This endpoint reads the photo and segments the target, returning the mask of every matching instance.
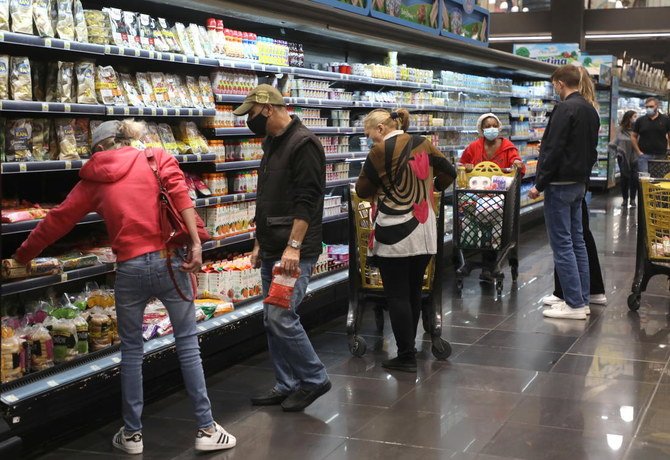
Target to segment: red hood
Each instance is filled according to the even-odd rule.
[[[95,153],[92,157],[81,169],[79,175],[83,179],[94,182],[109,183],[116,182],[125,177],[140,157],[140,151],[133,147],[125,147],[115,150],[102,151]]]

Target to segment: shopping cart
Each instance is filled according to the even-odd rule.
[[[636,256],[636,269],[631,291],[627,301],[629,309],[635,311],[640,308],[641,293],[646,290],[650,278],[656,275],[667,275],[670,282],[670,171],[663,179],[644,177],[640,177],[639,190],[638,226]]]
[[[504,275],[501,270],[501,264],[508,257],[513,282],[516,282],[518,274],[518,249],[520,194],[520,183],[518,171],[514,168],[511,172],[504,172],[493,162],[483,162],[476,165],[473,171],[465,174],[468,185],[472,177],[485,177],[502,176],[511,177],[512,182],[506,190],[484,190],[455,187],[453,205],[453,226],[454,258],[457,264],[456,275],[456,286],[458,295],[462,293],[464,277],[468,276],[473,269],[482,268],[490,268],[498,298],[502,292]],[[495,251],[495,260],[492,267],[484,267],[484,263],[472,260],[486,251]]]
[[[648,160],[648,172],[651,178],[663,178],[670,173],[670,160]]]
[[[366,305],[374,304],[377,329],[381,333],[384,324],[383,307],[386,301],[378,269],[367,264],[367,248],[372,225],[371,216],[371,203],[357,197],[353,185],[346,191],[349,207],[349,252],[350,256],[349,275],[349,307],[347,319],[347,332],[350,352],[359,358],[365,354],[367,347],[366,340],[359,334]],[[435,193],[433,206],[437,219],[438,248],[436,256],[431,258],[424,278],[422,316],[425,331],[430,333],[432,345],[431,350],[436,359],[447,359],[451,354],[451,345],[441,338],[442,326],[442,270],[444,230],[444,214],[441,193]]]

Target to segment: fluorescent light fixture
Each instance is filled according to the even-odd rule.
[[[551,35],[531,35],[527,36],[500,36],[490,37],[489,40],[491,42],[518,42],[541,41],[551,41],[552,37]]]
[[[656,33],[632,33],[610,34],[585,34],[585,38],[588,40],[623,39],[650,38],[655,38],[670,37],[670,32],[658,32]]]

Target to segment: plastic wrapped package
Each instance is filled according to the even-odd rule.
[[[51,323],[50,333],[53,340],[54,363],[60,363],[72,360],[78,355],[77,341],[77,327],[72,319],[54,319]]]
[[[213,51],[214,42],[210,41],[208,36],[207,29],[203,26],[198,26],[200,42],[206,57],[214,57],[214,49]]]
[[[211,109],[215,108],[215,101],[212,89],[211,81],[208,76],[200,76],[198,80],[200,93],[203,104],[205,108]]]
[[[151,122],[147,124],[147,128],[143,137],[141,140],[147,148],[163,148],[163,144],[160,136],[158,126],[156,123]]]
[[[201,43],[200,35],[200,31],[198,25],[192,23],[188,25],[185,31],[185,34],[189,42],[192,46],[193,51],[194,55],[203,58],[207,57],[207,56]]]
[[[136,79],[139,91],[145,106],[150,107],[156,107],[157,103],[150,77],[147,73],[139,72],[136,75]]]
[[[78,160],[80,158],[77,152],[77,143],[75,135],[75,123],[74,119],[65,119],[59,118],[54,121],[56,128],[56,132],[58,139],[59,160]]]
[[[106,11],[96,10],[84,10],[84,16],[85,18],[89,43],[104,45],[110,44],[110,38],[111,34],[109,17]]]
[[[96,77],[95,81],[97,97],[99,102],[105,105],[126,105],[127,101],[126,101],[120,86],[116,72],[112,66],[96,66]]]
[[[81,0],[74,0],[73,7],[74,30],[75,34],[75,38],[77,42],[88,42],[88,31],[84,14],[83,4],[82,6]]]
[[[82,61],[77,63],[76,62],[75,71],[77,80],[76,93],[76,102],[82,104],[97,104],[95,81],[95,64],[91,61]]]
[[[300,275],[299,271],[292,273],[285,273],[278,262],[273,268],[272,274],[273,276],[271,284],[268,292],[268,296],[264,299],[264,303],[287,309],[290,309],[290,303],[293,293],[295,285]]]
[[[138,22],[140,42],[142,48],[148,50],[155,50],[155,38],[154,34],[155,28],[155,21],[149,15],[145,14],[138,14]],[[154,24],[152,28],[152,23]]]
[[[113,338],[112,335],[112,320],[107,314],[101,313],[95,313],[90,316],[88,321],[89,325],[89,348],[91,352],[102,350],[112,345]]]
[[[1,329],[0,364],[1,383],[7,383],[22,377],[23,373],[21,367],[20,357],[21,349],[19,338],[15,336],[15,331],[11,327],[3,325]]]
[[[194,107],[193,101],[191,99],[185,80],[182,76],[175,75],[177,85],[176,88],[184,107]]]
[[[174,74],[165,74],[164,78],[167,90],[167,96],[169,100],[172,107],[188,107],[182,99],[182,94],[179,90],[180,80],[178,76]]]
[[[126,100],[130,106],[139,107],[143,107],[144,103],[142,98],[137,87],[137,83],[134,76],[130,74],[126,74],[120,73],[119,76],[120,83],[124,91]]]
[[[33,34],[33,2],[30,0],[10,0],[9,5],[9,9],[11,20],[11,31],[19,33],[29,34]]]
[[[9,0],[0,0],[0,30],[8,31],[10,27],[9,26],[10,24],[9,19],[10,15],[9,10]]]
[[[100,307],[105,308],[111,307],[115,305],[115,301],[114,292],[108,289],[99,289],[95,283],[90,284],[92,285],[87,284],[88,295],[87,298],[87,304],[88,308]]]
[[[49,159],[49,146],[50,124],[48,119],[32,119],[32,156],[35,161],[43,161]]]
[[[110,247],[96,247],[92,248],[87,248],[82,250],[83,253],[88,254],[95,255],[98,259],[100,263],[112,263],[116,262],[116,256]]]
[[[47,70],[45,92],[45,100],[48,102],[54,102],[57,100],[58,86],[58,81],[59,65],[58,61],[50,61],[47,66]]]
[[[8,55],[0,55],[0,100],[5,100],[9,99],[9,66],[10,59]]]
[[[151,82],[154,94],[158,107],[170,107],[171,103],[168,92],[165,76],[162,72],[150,72],[149,75]]]
[[[73,320],[76,329],[77,339],[77,350],[78,354],[83,355],[88,354],[89,350],[89,327],[87,321],[81,316],[76,316]]]
[[[90,254],[87,255],[80,252],[73,252],[58,257],[64,271],[67,271],[91,266],[96,265],[99,263],[97,256]]]
[[[190,41],[185,27],[183,23],[176,22],[172,30],[174,35],[179,43],[179,47],[184,54],[193,56],[195,53],[192,45]]]
[[[209,150],[207,141],[199,131],[195,122],[181,122],[179,125],[180,139],[188,145],[194,154],[201,154],[208,153]]]
[[[10,59],[10,81],[11,97],[13,100],[28,101],[33,101],[32,88],[32,84],[30,62],[27,57],[12,56]]]
[[[57,89],[56,102],[63,103],[72,103],[76,98],[74,80],[74,63],[59,61],[58,66]]]
[[[181,46],[175,34],[173,29],[169,26],[167,21],[163,18],[158,18],[157,25],[160,32],[161,38],[167,48],[162,51],[167,51],[177,53],[185,53]]]
[[[58,13],[58,17],[56,31],[58,37],[65,40],[75,40],[75,34],[73,12],[73,4],[72,0],[53,0],[57,3]]]
[[[41,325],[36,325],[31,329],[27,338],[31,349],[31,368],[33,372],[37,372],[51,368],[54,364],[54,359],[53,340],[47,329]]]
[[[21,162],[33,160],[32,153],[32,119],[8,119],[6,125],[6,147],[5,160],[10,162],[17,161]]]
[[[162,123],[158,125],[158,131],[163,147],[168,153],[175,154],[179,154],[178,146],[171,128],[168,124]]]
[[[194,108],[204,108],[204,102],[203,102],[198,80],[197,80],[192,76],[186,76],[186,84],[189,96],[192,102]]]
[[[51,0],[33,0],[33,18],[37,34],[42,37],[55,37],[53,26],[51,20]]]
[[[128,40],[130,46],[134,48],[141,48],[141,41],[139,31],[139,15],[136,13],[128,11],[123,11],[123,19],[125,24],[127,28]]]

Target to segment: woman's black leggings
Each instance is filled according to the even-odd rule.
[[[392,328],[398,348],[398,356],[402,358],[413,358],[415,354],[415,340],[419,318],[421,314],[422,296],[422,288],[425,270],[431,258],[430,254],[396,258],[378,257],[378,263],[386,297]]]

